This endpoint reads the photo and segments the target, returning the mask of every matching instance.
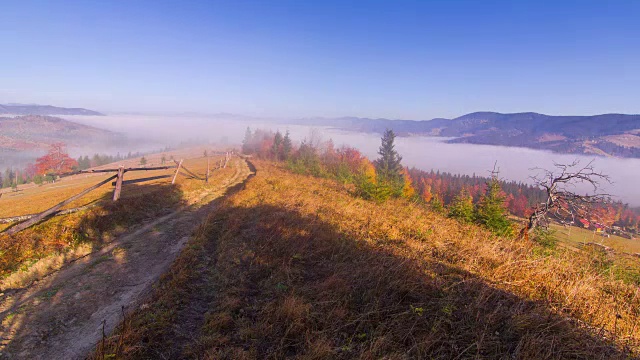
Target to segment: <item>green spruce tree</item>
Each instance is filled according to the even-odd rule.
[[[489,181],[487,182],[485,194],[481,198],[476,213],[477,222],[489,229],[500,236],[513,236],[513,227],[507,216],[507,210],[504,203],[505,201],[505,196],[501,188],[497,173],[494,173]]]
[[[430,202],[430,204],[431,210],[435,212],[440,214],[444,214],[445,212],[444,204],[442,200],[438,194],[434,194]]]
[[[403,182],[402,167],[401,162],[402,158],[395,149],[394,141],[396,136],[392,130],[387,129],[381,139],[381,145],[378,151],[380,157],[373,162],[376,169],[376,175],[379,186],[384,186],[389,188],[390,193],[394,196],[399,196],[402,194]]]
[[[274,139],[271,150],[273,156],[276,161],[279,161],[280,157],[281,147],[283,140],[283,136],[278,130],[274,136]]]
[[[282,159],[284,160],[288,160],[291,154],[292,150],[292,142],[290,136],[289,131],[287,130],[283,139],[282,146]]]
[[[462,188],[462,189],[454,198],[449,208],[449,217],[455,218],[463,222],[468,223],[473,222],[474,218],[474,214],[475,210],[472,197],[466,188]]]

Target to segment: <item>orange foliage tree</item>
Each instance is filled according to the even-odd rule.
[[[37,173],[43,175],[56,175],[71,171],[78,166],[77,161],[70,157],[65,150],[65,143],[55,143],[51,145],[47,154],[37,159],[35,166]]]
[[[403,181],[402,196],[406,198],[412,198],[415,196],[416,192],[412,184],[412,180],[410,175],[408,172],[407,168],[403,168],[401,172],[403,179]]]

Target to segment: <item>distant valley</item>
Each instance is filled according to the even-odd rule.
[[[328,126],[343,130],[373,133],[382,133],[386,128],[391,128],[400,136],[420,135],[425,136],[452,137],[447,142],[522,147],[545,150],[561,153],[640,158],[640,115],[609,114],[590,116],[553,116],[535,113],[519,113],[507,114],[491,112],[475,112],[453,119],[437,119],[420,121],[408,120],[373,119],[352,117],[334,118],[310,118],[294,121],[290,123],[320,126]]]
[[[394,120],[382,118],[361,118],[357,117],[286,119],[262,118],[231,114],[199,115],[185,114],[196,129],[209,122],[254,123],[275,123],[279,124],[328,127],[352,132],[381,134],[385,129],[392,128],[401,137],[418,136],[445,137],[447,142],[518,147],[552,151],[556,153],[628,158],[640,158],[640,115],[608,114],[589,116],[553,116],[531,112],[519,113],[475,112],[452,119],[437,118],[430,120]],[[115,145],[124,143],[124,135],[90,126],[50,116],[68,116],[73,119],[85,119],[84,123],[99,124],[103,122],[85,121],[98,115],[100,119],[106,118],[100,112],[82,108],[68,108],[46,105],[0,104],[0,114],[7,114],[6,118],[0,116],[0,150],[23,151],[46,148],[50,142],[62,141],[71,146],[81,146],[95,143]],[[107,126],[113,130],[121,129]],[[188,133],[188,127],[182,130]]]

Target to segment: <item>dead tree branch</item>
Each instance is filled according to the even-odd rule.
[[[593,160],[584,166],[577,160],[569,164],[554,163],[554,169],[550,170],[538,168],[531,169],[539,171],[537,175],[531,177],[534,184],[546,193],[546,200],[532,208],[532,212],[525,227],[520,234],[525,238],[541,225],[546,226],[549,215],[562,219],[571,218],[574,222],[577,215],[583,217],[590,212],[594,205],[607,203],[611,200],[611,196],[602,190],[603,184],[612,184],[609,175],[596,171],[593,165]],[[577,193],[576,187],[581,184],[588,184],[593,190],[583,195]]]

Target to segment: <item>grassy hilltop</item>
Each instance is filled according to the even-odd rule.
[[[279,164],[256,160],[257,174],[243,189],[225,199],[196,231],[192,240],[156,288],[152,298],[127,317],[118,330],[96,349],[95,357],[112,356],[119,358],[170,358],[251,359],[292,357],[313,359],[354,358],[430,358],[447,359],[488,358],[549,359],[634,358],[640,355],[640,299],[638,286],[616,279],[599,254],[547,248],[532,240],[522,241],[498,237],[481,227],[449,219],[403,198],[378,203],[353,196],[353,186],[330,180],[292,173]]]

